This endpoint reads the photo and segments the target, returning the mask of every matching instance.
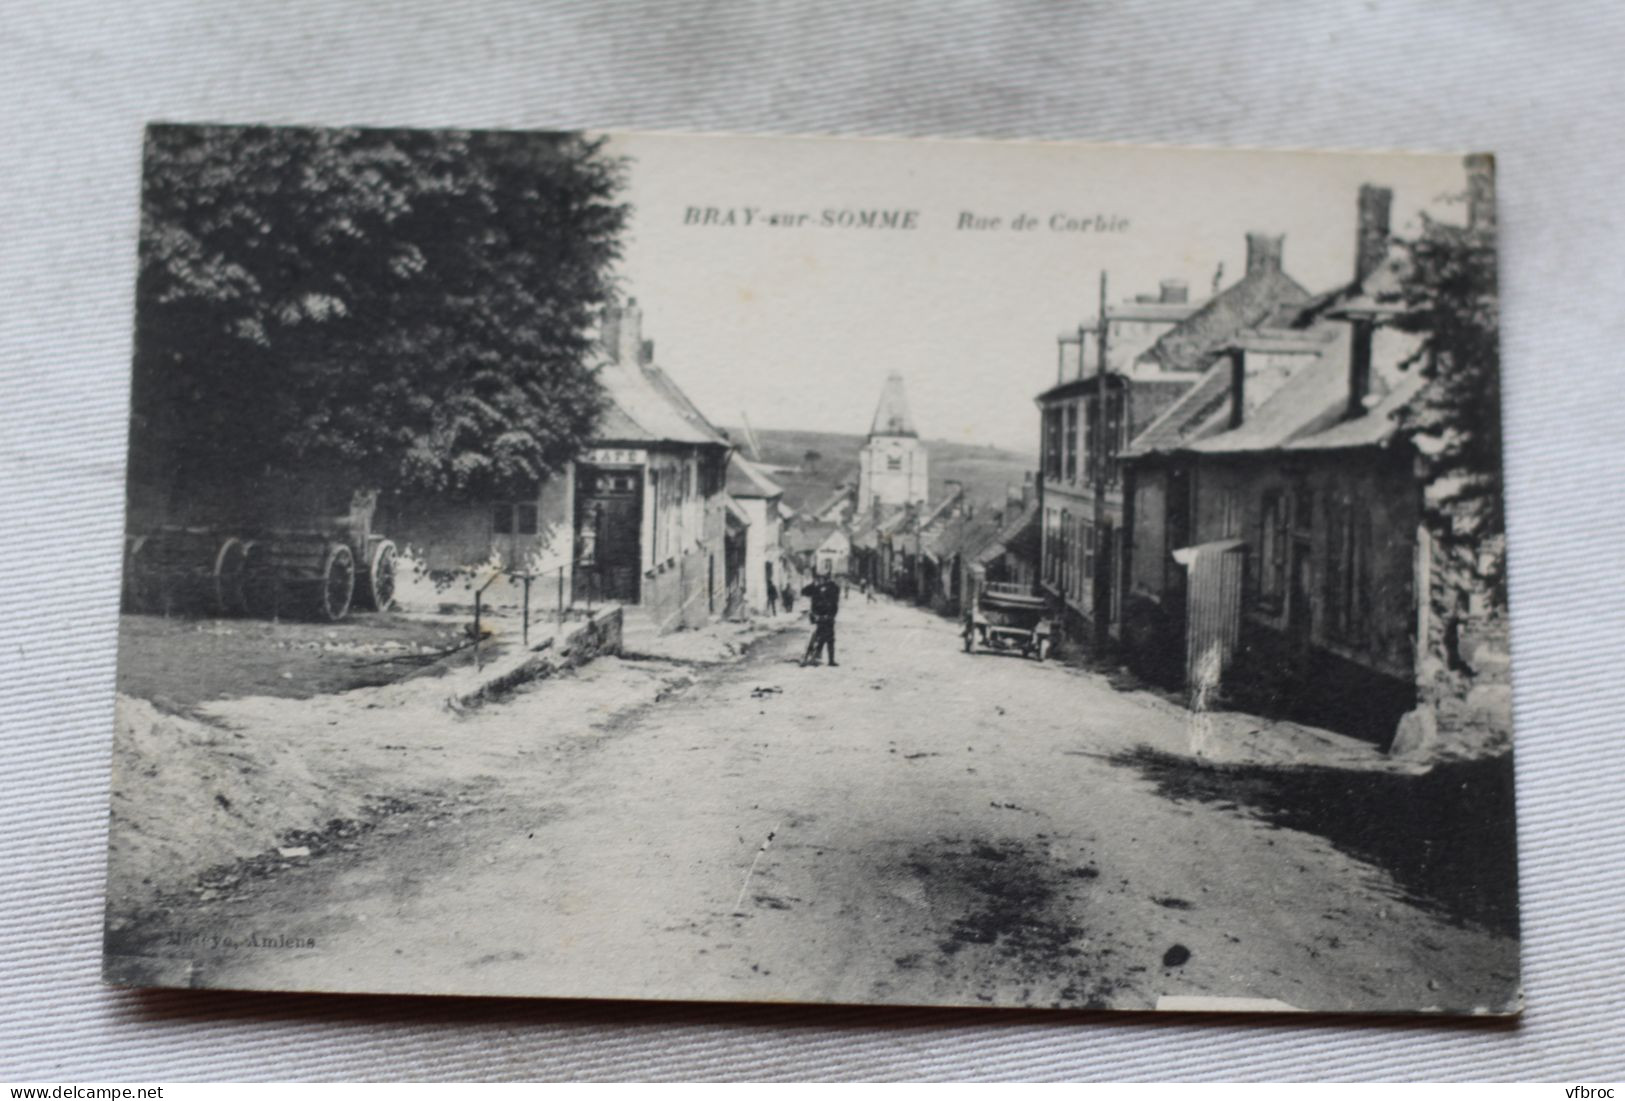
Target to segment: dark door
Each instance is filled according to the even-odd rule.
[[[1173,467],[1167,471],[1164,526],[1166,541],[1164,552],[1165,590],[1172,604],[1182,605],[1185,587],[1185,569],[1173,561],[1172,552],[1190,544],[1191,482],[1189,471],[1185,468]]]
[[[636,604],[640,600],[642,495],[643,473],[636,469],[601,467],[582,464],[577,466],[576,507],[575,589],[577,599],[594,599]]]
[[[1291,590],[1289,595],[1288,626],[1289,637],[1294,645],[1301,653],[1309,643],[1312,624],[1312,605],[1311,546],[1309,542],[1295,538],[1292,544],[1291,573]]]

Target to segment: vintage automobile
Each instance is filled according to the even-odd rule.
[[[1048,651],[1052,628],[1048,600],[1034,593],[1025,585],[991,582],[982,586],[965,618],[963,636],[965,652],[973,653],[977,644],[995,651],[1016,651],[1042,662]]]

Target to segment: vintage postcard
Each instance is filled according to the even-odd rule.
[[[144,146],[105,951],[105,979],[122,985],[555,997],[1130,1009],[1509,1014],[1521,1009],[1501,448],[1493,161],[1487,156],[1205,151],[1049,144],[153,125]]]

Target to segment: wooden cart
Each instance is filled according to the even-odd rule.
[[[162,526],[130,534],[125,542],[124,601],[129,611],[252,616],[270,618],[293,616],[331,622],[344,619],[353,606],[382,612],[394,599],[397,549],[392,541],[370,531],[371,501],[363,511],[314,528],[255,528],[236,525]]]

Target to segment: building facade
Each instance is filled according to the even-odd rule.
[[[1281,269],[1282,238],[1253,232],[1247,236],[1247,267],[1241,279],[1204,301],[1191,302],[1183,282],[1165,280],[1158,295],[1107,305],[1104,314],[1079,327],[1075,361],[1069,365],[1063,340],[1056,385],[1038,396],[1041,430],[1039,586],[1062,608],[1061,627],[1069,637],[1101,643],[1121,636],[1123,572],[1129,543],[1121,451],[1194,387],[1231,338],[1240,330],[1292,312],[1309,298],[1308,293]]]
[[[606,395],[605,409],[591,443],[570,472],[572,532],[571,585],[577,601],[611,600],[645,608],[659,632],[697,625],[724,610],[728,588],[726,476],[732,449],[726,438],[705,418],[654,359],[653,343],[641,337],[641,311],[635,301],[605,310],[600,336],[606,358],[597,375]]]
[[[902,376],[893,372],[886,380],[865,445],[860,452],[860,471],[855,510],[860,515],[871,510],[876,502],[883,506],[924,505],[929,493],[929,461],[926,447],[915,429],[904,392]]]
[[[787,584],[781,510],[783,490],[758,463],[735,453],[728,468],[727,489],[729,496],[742,512],[746,525],[744,529],[743,596],[745,606],[750,612],[761,613],[767,611],[769,586],[779,589]]]

